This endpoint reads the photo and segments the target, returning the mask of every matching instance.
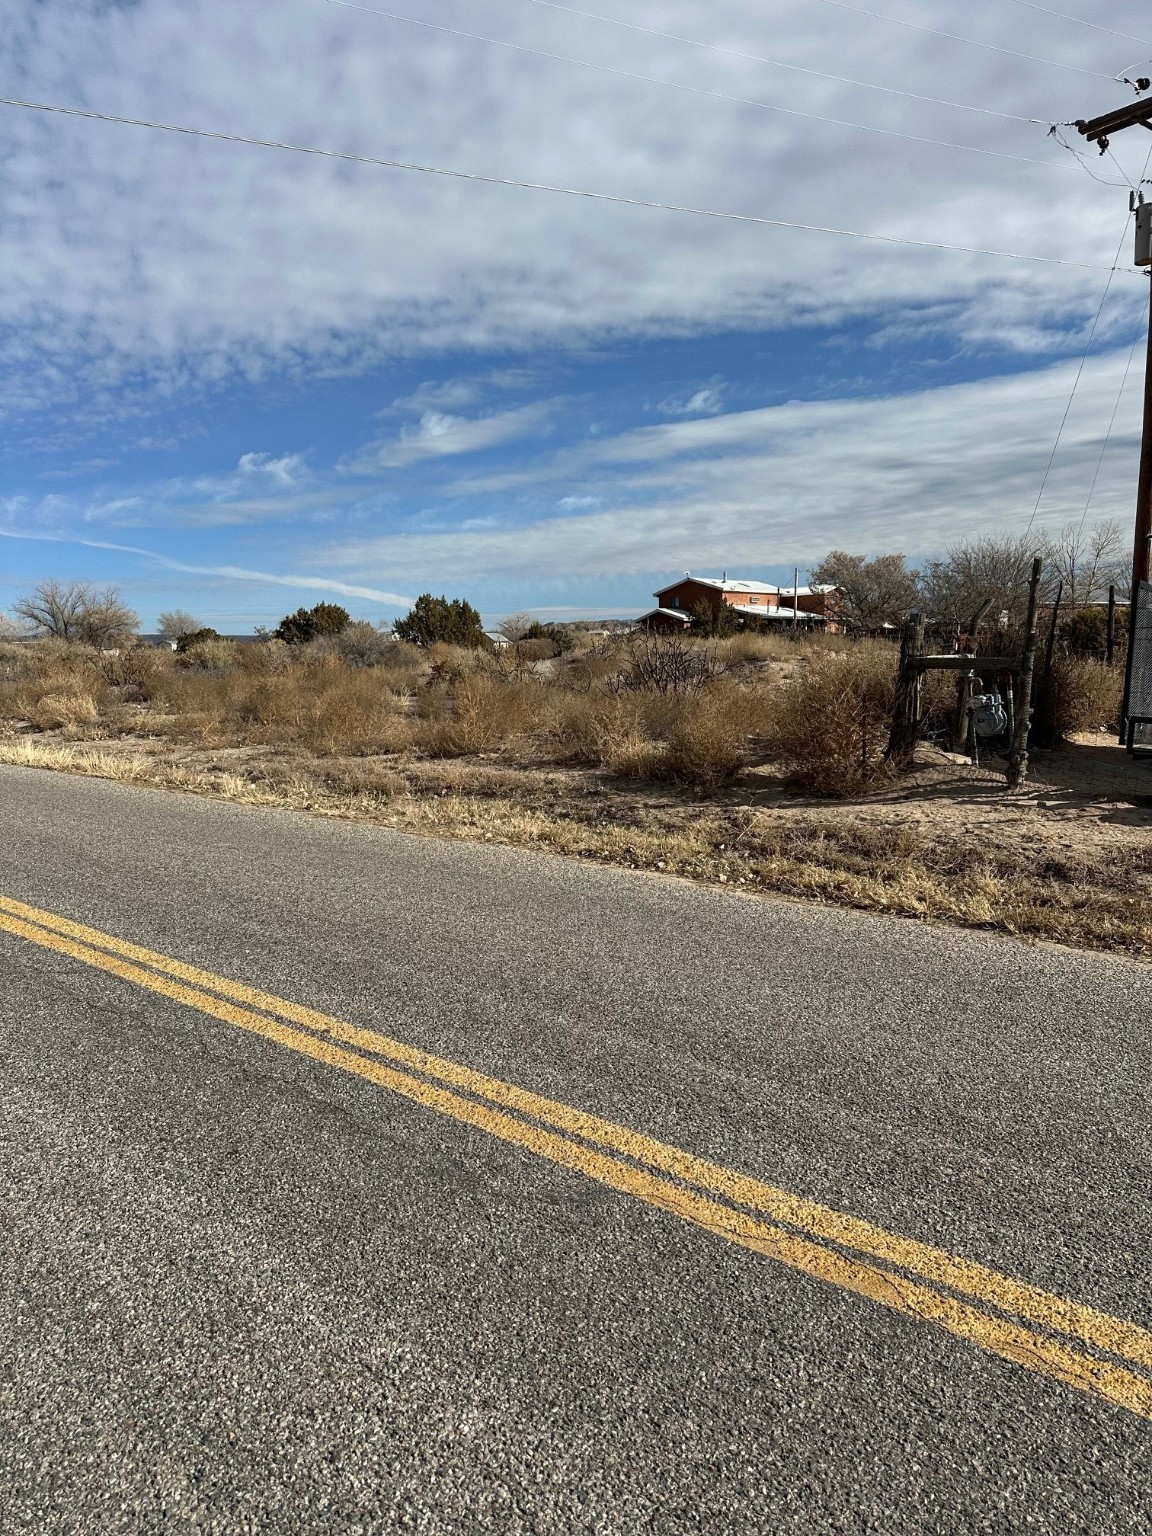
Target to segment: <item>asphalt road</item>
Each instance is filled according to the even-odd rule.
[[[745,1247],[420,1104],[43,945],[0,931],[0,1533],[140,1533],[656,1533],[1146,1533],[1152,1526],[1152,1420]],[[1121,1318],[1152,1326],[1152,973],[1136,964],[907,922],[740,896],[649,876],[47,773],[0,768],[0,893],[413,1044]]]

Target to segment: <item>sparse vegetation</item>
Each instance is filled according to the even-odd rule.
[[[61,638],[0,644],[0,761],[37,763],[455,835],[496,839],[742,886],[1151,953],[1152,870],[1132,854],[1118,876],[1113,855],[1035,858],[1052,829],[1016,844],[910,824],[884,807],[904,791],[882,762],[897,658],[891,643],[832,635],[737,634],[718,638],[597,633],[572,625],[558,647],[551,632],[518,638],[500,650],[401,638],[352,620],[334,633],[248,644],[188,634],[181,652],[130,646],[112,650]],[[1060,646],[1054,668],[1064,734],[1111,723],[1122,670],[1071,656]],[[953,677],[925,680],[929,726],[944,732],[954,700]]]
[[[894,675],[892,647],[882,642],[864,642],[844,653],[818,656],[784,688],[770,728],[770,742],[797,785],[820,794],[843,796],[864,793],[890,774],[883,758],[892,711]]]

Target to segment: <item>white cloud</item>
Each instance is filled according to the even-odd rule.
[[[518,470],[458,484],[456,492],[507,494],[559,507],[563,515],[537,515],[518,526],[391,534],[332,542],[314,553],[327,568],[370,572],[379,567],[412,582],[458,577],[536,582],[625,577],[658,571],[816,562],[832,546],[868,553],[897,549],[919,556],[972,533],[1026,529],[1076,370],[1064,363],[1044,370],[880,399],[804,402],[644,428],[570,447]],[[1093,358],[1086,367],[1037,519],[1040,528],[1081,517],[1126,363],[1126,351]],[[1125,394],[1090,512],[1091,519],[1129,513],[1138,440],[1139,389],[1133,383]],[[573,483],[594,488],[553,500],[555,487]]]
[[[305,473],[304,456],[295,453],[276,458],[265,452],[250,452],[241,456],[237,466],[238,472],[245,476],[263,476],[276,485],[287,488],[296,486]]]
[[[453,457],[492,448],[542,429],[552,408],[546,401],[470,419],[438,410],[425,410],[417,422],[403,427],[397,436],[370,443],[342,466],[349,473],[366,474],[385,469],[405,468],[427,459]]]
[[[1095,309],[1101,274],[833,238],[612,206],[2,108],[7,145],[0,183],[6,266],[0,296],[7,412],[69,402],[95,420],[143,412],[164,392],[278,369],[314,377],[401,355],[760,326],[926,315],[965,344],[1042,348]],[[1043,124],[1109,105],[1107,83],[952,43],[803,0],[751,8],[745,0],[637,0],[627,19],[803,66],[858,75],[895,89],[891,96],[684,46],[536,7],[503,7],[482,23],[507,40],[690,86],[990,151],[977,155],[753,108],[508,51],[305,0],[260,0],[228,9],[216,1],[14,0],[4,14],[10,88],[50,101],[493,174],[970,246],[991,246],[1107,265],[1124,223],[1123,195],[1094,183],[1045,133]],[[1038,44],[1035,14],[1007,4],[973,11],[967,0],[933,0],[933,24],[1109,76],[1132,63],[1119,40],[1047,18]],[[1141,303],[1138,283],[1121,274],[1103,332]],[[466,0],[446,0],[436,18],[471,29],[481,25]],[[901,90],[969,102],[1006,118],[908,100]],[[1143,146],[1130,135],[1113,146],[1135,180]]]
[[[717,415],[723,410],[724,380],[715,377],[710,383],[697,389],[686,396],[670,397],[660,402],[658,409],[666,414],[680,416],[705,415]]]

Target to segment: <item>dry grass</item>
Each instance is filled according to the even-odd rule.
[[[837,796],[855,795],[881,785],[890,775],[883,758],[889,730],[895,681],[895,658],[892,647],[881,642],[860,643],[848,651],[814,656],[781,690],[780,703],[770,727],[770,745],[798,786],[816,793]]]
[[[489,770],[487,781],[447,772],[426,780],[354,759],[341,764],[255,762],[242,770],[176,763],[170,756],[0,738],[0,761],[206,794],[251,806],[278,807],[402,828],[413,832],[511,844],[763,894],[785,895],[896,915],[936,920],[1152,959],[1152,846],[1146,844],[1120,861],[1103,849],[1098,857],[1036,856],[1035,849],[934,833],[917,827],[869,825],[800,808],[783,817],[740,807],[697,808],[688,815],[568,794],[558,803],[516,797],[516,774]]]
[[[1123,699],[1123,669],[1119,667],[1110,668],[1095,660],[1084,658],[1056,657],[1053,666],[1051,695],[1056,737],[1066,742],[1077,732],[1102,728],[1114,730],[1118,726]]]
[[[898,791],[882,763],[895,663],[893,647],[875,641],[850,646],[834,637],[741,636],[711,643],[696,678],[666,690],[636,685],[635,656],[622,642],[603,642],[555,657],[526,653],[500,659],[440,646],[427,653],[381,641],[374,632],[351,637],[348,656],[331,644],[295,650],[281,644],[204,647],[202,656],[131,650],[114,657],[63,645],[0,646],[0,761],[76,772],[456,836],[501,841],[763,891],[991,928],[1142,955],[1152,954],[1152,877],[1147,850],[1108,847],[1073,858],[1037,857],[1047,835],[1039,820],[1031,842],[967,832],[959,822],[897,827],[868,823],[869,810]],[[1117,674],[1084,662],[1070,665],[1067,722],[1103,724],[1114,704]],[[782,771],[808,793],[871,798],[836,813],[794,803],[767,816],[746,802]],[[953,701],[953,679],[943,679],[928,700],[931,719],[944,723]]]

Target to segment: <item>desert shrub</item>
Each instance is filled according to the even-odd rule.
[[[641,632],[630,639],[621,656],[621,663],[611,684],[618,691],[644,691],[667,695],[699,692],[724,670],[712,647],[689,640],[679,635],[663,635],[652,632]]]
[[[385,665],[402,644],[366,621],[352,621],[337,633],[319,637],[311,642],[309,649],[321,655],[336,655],[350,667],[367,667]]]
[[[621,730],[605,733],[601,741],[597,760],[606,772],[618,777],[646,781],[660,778],[667,754],[665,743],[653,739],[642,729],[634,724],[623,724]]]
[[[515,737],[527,734],[536,728],[544,712],[542,690],[534,683],[503,679],[478,669],[458,677],[452,688],[450,698],[442,702],[440,708],[425,714],[427,726],[423,739],[424,750],[438,756],[461,756],[497,750]]]
[[[319,637],[338,634],[350,624],[350,615],[341,605],[319,602],[310,609],[301,607],[294,613],[284,616],[274,633],[277,638],[290,645],[303,645]]]
[[[469,648],[480,648],[488,644],[478,611],[463,599],[436,598],[427,592],[419,597],[408,614],[394,624],[394,633],[399,639],[425,647],[440,643]]]
[[[518,663],[533,663],[555,657],[558,653],[557,648],[550,636],[546,634],[524,636],[522,640],[508,647]]]
[[[134,646],[115,653],[103,654],[96,663],[102,676],[107,684],[119,690],[122,701],[145,702],[151,699],[157,679],[171,665],[171,652],[147,646]]]
[[[926,671],[922,678],[921,707],[921,736],[947,743],[951,738],[957,702],[957,673],[940,671]]]
[[[630,725],[629,705],[634,701],[589,688],[576,690],[555,688],[547,690],[540,734],[543,748],[552,761],[588,765],[601,764],[605,759],[606,743],[621,737]]]
[[[1118,726],[1122,702],[1124,674],[1121,666],[1108,667],[1095,660],[1056,656],[1052,661],[1050,719],[1056,740],[1067,740],[1073,733],[1103,727],[1114,729]]]
[[[722,683],[701,694],[680,701],[663,729],[668,749],[662,766],[666,776],[708,791],[735,778],[748,761],[748,740],[770,728],[769,700],[765,689],[743,689]]]
[[[233,641],[218,636],[201,640],[177,654],[178,664],[186,668],[196,668],[201,670],[221,672],[234,666],[240,647]]]
[[[28,719],[41,730],[52,730],[96,725],[100,717],[100,711],[96,701],[91,694],[83,692],[47,693],[28,704],[26,712]]]
[[[424,654],[426,679],[430,684],[454,687],[467,677],[480,672],[490,672],[495,660],[490,653],[484,650],[437,642],[429,646]]]
[[[300,664],[273,671],[249,670],[241,665],[220,671],[194,668],[175,669],[162,683],[160,693],[176,720],[169,729],[214,743],[226,741],[274,745],[297,744],[320,755],[360,755],[401,751],[412,743],[413,731],[400,698],[389,685],[388,675],[377,669],[348,668],[337,657],[323,664]]]
[[[40,663],[37,653],[40,646],[28,643],[0,642],[0,679],[12,680],[33,675],[37,670]]]
[[[178,654],[183,654],[196,647],[220,638],[218,632],[210,626],[204,626],[183,633],[176,638],[175,649]]]
[[[597,765],[622,778],[674,781],[710,790],[733,778],[748,762],[751,743],[767,729],[770,700],[765,688],[741,688],[722,680],[704,692],[690,695],[546,689],[546,714],[540,730],[541,747],[555,761]]]
[[[1107,610],[1102,607],[1087,607],[1072,611],[1058,626],[1058,640],[1063,651],[1071,657],[1103,660],[1107,652]],[[1122,648],[1126,639],[1129,612],[1121,602],[1115,610],[1115,635],[1118,648]]]
[[[807,637],[802,634],[795,639],[785,633],[768,632],[762,633],[749,630],[715,642],[711,648],[716,659],[728,669],[754,666],[765,661],[792,659],[801,653],[801,648],[805,646]]]
[[[773,751],[797,785],[821,794],[848,796],[879,785],[888,772],[883,760],[893,704],[895,660],[891,647],[861,642],[842,654],[817,655],[780,690],[767,738]]]
[[[246,673],[252,675],[262,675],[284,671],[299,659],[300,650],[275,637],[269,637],[255,644],[246,644],[237,648],[236,665]]]

